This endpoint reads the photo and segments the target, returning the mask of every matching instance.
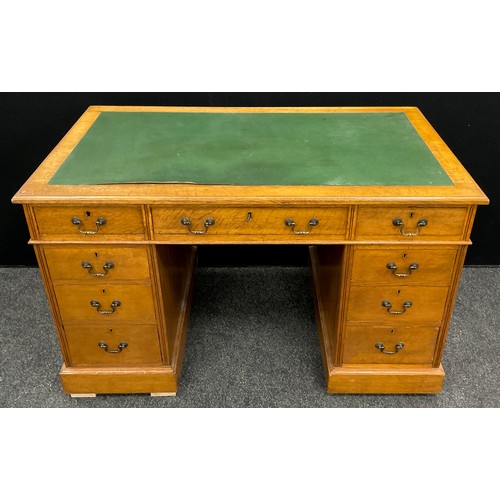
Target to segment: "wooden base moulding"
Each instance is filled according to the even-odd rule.
[[[335,367],[328,374],[327,387],[328,393],[365,393],[396,394],[411,393],[416,394],[437,393],[441,392],[445,374],[441,364],[439,368],[372,368],[360,366],[352,367]]]
[[[106,369],[99,370],[87,368],[68,368],[64,364],[60,372],[60,377],[63,389],[66,393],[75,394],[95,393],[100,394],[135,393],[160,393],[165,392],[176,393],[178,385],[178,375],[170,368],[166,368],[123,370]]]

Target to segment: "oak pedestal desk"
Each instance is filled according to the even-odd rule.
[[[23,205],[65,361],[60,373],[63,390],[75,396],[102,393],[146,393],[168,395],[176,393],[181,372],[193,280],[196,246],[206,244],[270,244],[305,245],[309,247],[319,336],[328,393],[438,393],[445,376],[440,362],[477,204],[488,204],[488,199],[416,107],[370,108],[198,108],[93,106],[88,109],[14,197],[12,201]]]

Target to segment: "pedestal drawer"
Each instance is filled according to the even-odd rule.
[[[212,208],[201,209],[189,207],[177,208],[169,208],[157,207],[152,209],[155,239],[161,239],[171,235],[186,236],[199,236],[201,241],[212,236],[221,235],[280,235],[291,240],[312,238],[323,235],[328,235],[329,239],[345,239],[347,224],[347,209],[343,207],[325,208]]]
[[[434,286],[408,286],[404,287],[386,286],[352,286],[349,297],[347,316],[347,321],[368,321],[376,323],[401,325],[422,322],[441,322],[448,293],[448,287]]]
[[[463,239],[464,227],[467,219],[468,209],[464,207],[451,208],[423,207],[359,207],[358,211],[355,234],[355,240],[403,240],[408,241],[431,240],[444,240],[451,241]]]
[[[51,278],[55,280],[81,280],[93,283],[107,281],[134,280],[146,280],[150,279],[148,256],[146,247],[137,245],[128,247],[121,245],[67,245],[63,246],[55,245],[44,245],[44,252],[49,267]]]
[[[354,252],[352,274],[351,278],[352,282],[367,283],[380,283],[396,285],[419,284],[448,285],[452,276],[458,249],[457,247],[434,248],[415,246],[369,248],[357,247]]]
[[[65,285],[61,284],[54,286],[60,313],[64,321],[102,321],[106,322],[119,321],[147,322],[151,323],[155,322],[155,311],[151,287],[147,285],[110,285],[106,283],[101,286],[95,285]]]
[[[65,327],[65,334],[67,342],[72,366],[107,366],[111,367],[145,365],[161,365],[161,355],[157,327],[153,325],[123,325],[106,326],[102,325],[90,326],[71,325]]]
[[[136,240],[145,240],[141,208],[137,206],[92,206],[40,206],[34,207],[34,211],[40,239],[45,240],[78,241]]]
[[[394,326],[390,327],[384,326],[348,326],[345,333],[343,359],[343,364],[423,364],[432,365],[439,328],[438,326]]]

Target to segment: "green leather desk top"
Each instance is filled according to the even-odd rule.
[[[398,112],[362,113],[258,113],[102,112],[48,183],[55,185],[80,185],[130,183],[185,183],[251,185],[384,186],[449,186],[453,183],[404,114]]]

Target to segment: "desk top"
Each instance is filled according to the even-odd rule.
[[[102,112],[48,183],[54,185],[167,182],[238,185],[366,185],[453,185],[451,181],[404,113],[204,113]]]
[[[89,108],[12,200],[17,203],[79,201],[95,201],[142,203],[198,203],[217,202],[231,204],[244,203],[337,204],[348,202],[426,202],[430,199],[436,203],[487,203],[487,199],[460,163],[416,108],[198,108],[93,106]]]

